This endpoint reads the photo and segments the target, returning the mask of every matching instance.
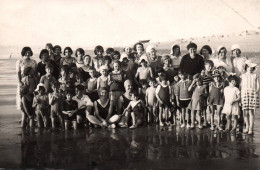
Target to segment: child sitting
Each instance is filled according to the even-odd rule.
[[[150,78],[152,79],[149,79],[149,86],[151,87],[147,88],[145,96],[146,106],[147,107],[149,112],[148,113],[147,122],[149,123],[154,122],[158,122],[158,118],[156,113],[157,105],[156,90],[155,83],[156,85],[156,80],[154,78]]]
[[[56,127],[56,123],[57,119],[57,117],[60,123],[61,127],[64,127],[63,119],[62,115],[62,111],[61,108],[63,100],[63,96],[61,92],[60,94],[59,88],[60,86],[58,82],[54,82],[53,84],[52,82],[52,86],[53,92],[51,93],[49,93],[49,103],[51,107],[51,120],[52,128],[54,128]]]
[[[139,99],[138,93],[137,92],[133,92],[135,93],[132,93],[132,101],[130,101],[130,102],[126,109],[124,110],[123,115],[128,111],[131,109],[132,109],[131,115],[132,119],[132,123],[134,124],[128,128],[135,128],[142,124],[144,115],[146,111],[146,109],[143,101]]]
[[[50,109],[48,96],[45,92],[44,84],[40,83],[39,85],[38,83],[36,90],[34,91],[38,92],[37,96],[36,93],[33,100],[33,105],[31,105],[35,108],[35,112],[37,117],[37,123],[38,127],[42,127],[42,122],[44,123],[44,127],[46,127],[48,126],[49,118],[49,107]]]
[[[231,75],[228,77],[229,85],[230,86],[225,87],[224,90],[224,96],[225,100],[223,108],[222,113],[226,115],[227,121],[225,131],[229,131],[230,130],[231,122],[231,115],[234,122],[234,123],[232,127],[232,131],[236,131],[237,123],[237,117],[239,114],[240,110],[239,106],[240,96],[240,92],[238,88],[236,87],[238,80],[237,76]]]
[[[65,91],[66,95],[66,100],[63,101],[62,106],[62,112],[64,116],[65,124],[65,130],[67,130],[71,127],[71,123],[72,121],[72,126],[75,131],[77,128],[77,123],[76,118],[77,114],[78,104],[75,100],[72,100],[73,95],[73,91],[68,89],[68,90]]]

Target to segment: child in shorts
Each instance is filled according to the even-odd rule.
[[[61,109],[63,100],[63,95],[59,90],[60,84],[58,82],[54,82],[53,84],[52,82],[52,86],[53,92],[51,93],[49,93],[49,103],[51,107],[51,120],[52,128],[56,128],[56,123],[57,119],[58,119],[61,126],[62,127],[64,128],[64,124],[63,120],[62,111]]]
[[[149,79],[149,86],[151,86],[147,88],[145,97],[146,105],[147,109],[148,107],[148,117],[147,119],[148,123],[154,122],[158,122],[158,117],[156,113],[157,106],[156,89],[155,84],[156,86],[156,80],[154,78],[150,78],[152,79]]]

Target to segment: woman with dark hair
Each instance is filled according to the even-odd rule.
[[[200,55],[202,55],[204,59],[204,61],[210,60],[211,57],[210,57],[212,54],[212,50],[210,46],[209,45],[205,45],[201,48],[200,53]]]
[[[76,61],[76,58],[72,57],[73,52],[71,48],[70,47],[66,47],[64,50],[64,53],[65,57],[61,58],[60,63],[60,68],[62,68],[62,66],[66,65],[70,65],[72,63],[76,63],[77,59]]]
[[[47,49],[49,53],[50,59],[54,61],[54,48],[52,44],[51,43],[47,43],[45,47],[45,49]]]
[[[19,59],[16,63],[16,70],[18,78],[17,92],[16,99],[17,109],[20,110],[21,108],[21,102],[20,87],[24,84],[22,83],[22,79],[25,75],[24,74],[24,70],[29,67],[32,67],[33,71],[34,74],[37,79],[37,71],[36,73],[37,68],[37,64],[35,60],[31,58],[33,54],[33,53],[30,47],[25,47],[22,49],[21,56],[22,54],[22,59]]]
[[[217,58],[212,59],[213,62],[215,67],[217,68],[221,66],[225,68],[228,73],[231,73],[233,69],[233,64],[232,66],[231,59],[229,58],[227,58],[227,51],[226,47],[222,46],[219,46],[217,50],[217,56],[218,54]]]
[[[60,64],[60,63],[62,51],[61,47],[59,45],[55,45],[54,48],[54,61],[58,67]]]
[[[136,54],[135,62],[138,63],[139,63],[140,58],[144,53],[144,47],[142,43],[138,42],[139,43],[134,44],[133,51],[134,51],[138,54]]]
[[[51,64],[53,66],[53,70],[52,74],[56,79],[57,80],[59,76],[59,69],[57,65],[54,61],[50,59],[49,53],[47,49],[42,49],[40,53],[39,57],[41,61],[38,63],[37,68],[37,72],[39,75],[39,79],[44,75],[46,74],[45,66],[48,64]]]
[[[84,63],[83,58],[85,54],[85,52],[82,48],[78,48],[75,53],[76,59],[77,59],[76,64],[77,68],[80,68],[84,66]]]
[[[96,56],[92,58],[94,67],[96,70],[99,70],[99,67],[103,64],[103,60],[104,48],[100,45],[99,45],[95,47],[94,52],[94,53]]]

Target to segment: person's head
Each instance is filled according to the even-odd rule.
[[[45,47],[45,49],[46,49],[50,52],[48,53],[52,53],[54,50],[52,49],[54,49],[52,44],[51,43],[47,43]]]
[[[111,62],[111,57],[109,55],[105,55],[107,56],[104,56],[103,61],[104,59],[104,65],[110,66],[109,65]]]
[[[103,87],[101,87],[98,91],[98,93],[99,97],[103,99],[107,99],[108,97],[109,92],[107,88]]]
[[[155,87],[156,81],[154,78],[150,78],[148,82],[149,82],[149,86],[151,87]]]
[[[228,77],[229,85],[234,87],[238,84],[238,80],[237,76],[233,75],[231,75]]]
[[[130,54],[132,50],[133,49],[129,46],[126,46],[123,50],[127,55],[131,55]]]
[[[27,57],[28,58],[32,56],[33,54],[33,53],[30,47],[23,47],[22,51],[21,52],[22,57]]]
[[[157,52],[154,46],[152,45],[148,45],[146,49],[146,52],[148,56],[152,59],[155,59],[157,56],[156,52]]]
[[[114,49],[110,47],[106,49],[106,54],[110,56],[111,56],[111,55],[114,51]]]
[[[26,76],[33,76],[33,68],[32,67],[29,67],[25,68],[23,73],[25,77]]]
[[[144,51],[144,47],[142,43],[138,42],[139,43],[134,44],[133,50],[137,52],[138,54],[142,54]]]
[[[164,85],[165,85],[167,81],[166,76],[165,74],[161,74],[159,77],[160,82]]]
[[[111,54],[112,60],[120,61],[119,60],[121,55],[119,51],[115,51]]]
[[[37,88],[35,89],[36,93],[37,91],[39,95],[43,95],[45,92],[45,88],[43,83],[39,83],[37,86]]]
[[[62,53],[62,49],[61,46],[57,45],[55,45],[54,48],[54,54],[56,55],[60,55]]]
[[[85,51],[81,48],[78,48],[75,53],[75,55],[78,60],[82,60],[84,55],[85,55]]]
[[[227,50],[226,47],[222,46],[219,46],[217,50],[218,54],[218,58],[221,59],[226,59]]]
[[[73,53],[72,49],[69,47],[65,47],[64,51],[64,55],[67,57],[71,57],[71,56]]]
[[[139,95],[137,91],[133,91],[132,94],[132,100],[134,101],[138,101],[139,99]]]
[[[84,93],[84,86],[82,85],[77,85],[75,89],[76,95],[78,96],[82,96]]]
[[[165,65],[169,66],[171,63],[170,62],[171,60],[169,55],[163,55],[162,58],[162,60],[164,64]]]
[[[96,46],[94,50],[94,54],[98,56],[103,56],[104,50],[104,49],[101,45],[97,45],[99,46]]]
[[[90,55],[86,55],[83,57],[84,65],[89,65],[91,61],[91,56]]]
[[[75,63],[70,63],[68,66],[69,74],[69,78],[73,78],[74,77],[76,72],[77,72],[77,67]]]
[[[205,45],[201,48],[200,53],[200,55],[204,56],[204,59],[208,59],[211,54],[212,56],[212,50],[210,46],[209,45]]]
[[[239,45],[237,44],[233,44],[231,48],[232,56],[236,58],[242,57],[241,56],[241,50]]]
[[[78,83],[82,83],[83,81],[83,74],[81,72],[77,72],[76,76],[75,74],[76,80]]]
[[[187,78],[187,74],[184,72],[179,72],[179,76],[181,80],[186,80]]]
[[[121,58],[122,58],[122,62],[123,64],[127,64],[129,61],[127,56],[126,55],[122,55]]]
[[[51,64],[46,64],[45,68],[46,74],[47,75],[51,75],[53,71],[53,65]]]
[[[89,74],[91,78],[94,78],[95,76],[96,69],[94,67],[90,67],[92,68],[89,68]]]
[[[174,71],[173,77],[175,82],[177,82],[181,79],[180,78],[177,71],[175,73]]]
[[[143,58],[140,62],[141,66],[147,66],[147,61],[144,59]]]
[[[133,85],[131,80],[128,79],[124,81],[124,87],[126,92],[131,92],[133,89]]]
[[[252,73],[256,70],[257,66],[257,64],[252,62],[251,60],[246,60],[245,63],[245,67],[244,65],[245,72]]]
[[[227,71],[225,67],[224,66],[221,66],[217,67],[218,70],[221,75],[222,75]]]
[[[71,101],[74,94],[72,90],[71,89],[67,89],[65,92],[67,101]]]
[[[191,42],[187,45],[187,49],[189,53],[191,58],[194,58],[197,52],[197,45],[195,43]]]
[[[120,65],[119,61],[115,61],[113,64],[113,67],[114,71],[119,71],[120,69]]]
[[[61,77],[67,77],[68,75],[69,70],[68,72],[68,66],[66,65],[64,66],[62,66],[60,72]]]
[[[104,65],[100,67],[100,72],[102,76],[107,76],[108,74],[108,66]]]
[[[46,49],[42,49],[39,56],[40,60],[44,61],[45,62],[49,61],[49,51]]]
[[[176,44],[173,44],[172,48],[171,49],[171,53],[170,54],[177,57],[181,55],[180,48],[180,46]]]
[[[139,81],[143,89],[146,89],[148,85],[147,82],[147,80],[141,80]]]
[[[219,82],[221,79],[221,75],[218,69],[214,69],[212,73],[213,78],[214,82]]]
[[[205,71],[208,72],[212,71],[212,70],[214,66],[214,64],[212,60],[206,60],[204,63],[205,67]]]
[[[52,83],[51,84],[52,90],[57,92],[59,90],[60,86],[59,82],[54,82]]]

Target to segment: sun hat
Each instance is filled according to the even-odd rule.
[[[237,44],[233,44],[231,48],[231,52],[232,51],[236,49],[239,49],[240,51],[240,46]]]
[[[218,69],[214,69],[212,72],[212,76],[215,77],[220,76],[221,75]]]
[[[146,55],[142,55],[139,60],[139,64],[140,63],[144,60],[148,63],[148,59]]]
[[[226,47],[225,47],[221,45],[221,47],[220,45],[217,49],[218,55],[220,52],[220,50],[225,49],[226,51]]]
[[[122,62],[124,58],[127,58],[128,60],[128,55],[126,53],[122,53],[120,59],[118,60]]]
[[[155,49],[154,45],[148,45],[146,48],[146,53],[150,53],[152,49]]]
[[[43,87],[45,90],[45,88],[43,83],[40,83],[36,86],[38,87],[34,90],[37,92],[38,92],[40,87]]]
[[[247,66],[252,67],[256,67],[257,65],[258,64],[254,63],[250,60],[246,60],[245,63]]]
[[[132,81],[128,79],[126,81],[125,79],[124,86],[125,87],[128,85],[132,85]]]

